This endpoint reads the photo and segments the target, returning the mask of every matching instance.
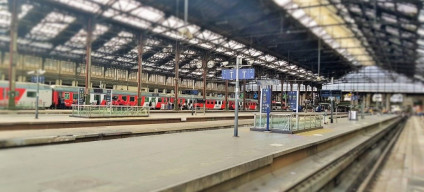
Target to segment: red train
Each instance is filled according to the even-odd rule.
[[[40,90],[40,102],[39,107],[46,108],[54,108],[58,109],[63,108],[70,108],[72,104],[76,104],[78,99],[78,87],[64,86],[54,86],[42,85]],[[192,109],[192,107],[202,107],[205,105],[205,109],[215,109],[217,110],[224,109],[227,102],[223,97],[207,97],[205,103],[196,103],[195,100],[204,98],[200,96],[184,95],[180,95],[177,102],[178,106],[182,109]],[[167,94],[152,93],[142,92],[141,105],[155,109],[170,109],[174,107],[174,96]],[[18,107],[33,108],[35,107],[35,98],[36,84],[32,83],[21,83],[16,83],[17,90],[20,90],[15,100]],[[136,106],[138,98],[136,92],[129,91],[113,90],[112,93],[112,104],[117,105]],[[90,98],[90,103],[93,105],[106,105],[105,93],[95,93],[91,89]],[[8,85],[6,81],[0,81],[0,105],[6,105],[8,97],[6,93]],[[256,110],[258,105],[256,100],[246,99],[246,109],[251,110]],[[228,100],[229,109],[235,109],[236,106],[233,97]],[[242,100],[237,104],[240,110],[244,104]]]

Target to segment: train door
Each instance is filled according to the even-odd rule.
[[[94,94],[93,103],[95,105],[100,105],[101,101],[101,95],[99,94]]]
[[[129,101],[128,105],[133,106],[137,105],[136,98],[136,96],[129,96]]]

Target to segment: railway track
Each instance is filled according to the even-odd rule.
[[[273,162],[268,166],[263,167],[208,188],[204,191],[359,191],[357,190],[367,191],[374,174],[385,155],[399,135],[404,126],[405,118],[398,117],[394,119],[363,128],[359,130],[338,137],[320,144],[306,147],[301,150],[292,152],[282,156],[273,159]]]

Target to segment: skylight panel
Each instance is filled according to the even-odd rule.
[[[275,3],[282,7],[286,6],[287,5],[292,1],[290,0],[274,0]]]
[[[165,17],[165,14],[161,11],[148,6],[142,6],[144,7],[140,7],[132,11],[131,14],[135,15],[136,16],[147,20],[153,22],[157,22]]]
[[[132,41],[133,36],[132,34],[128,32],[122,31],[115,37],[114,37],[104,44],[104,45],[101,49],[106,52],[114,52],[118,50],[125,45]]]
[[[250,51],[249,52],[251,56],[255,57],[264,54],[260,51],[256,50],[252,48],[248,50]]]
[[[158,33],[162,33],[166,31],[167,29],[166,28],[161,26],[158,26],[154,28],[153,31],[153,32]]]
[[[392,23],[397,23],[397,21],[396,16],[384,13],[382,15],[382,19],[387,22]]]
[[[38,24],[33,28],[32,29],[30,33],[26,35],[26,38],[29,38],[37,40],[42,41],[48,40],[53,38],[66,28],[67,26],[75,20],[75,17],[70,16],[57,12],[51,12]]]
[[[412,4],[406,3],[397,3],[397,10],[405,14],[409,15],[413,15],[417,14],[418,10],[416,6]]]
[[[198,45],[200,45],[200,46],[207,49],[210,49],[214,46],[209,43],[202,43]]]
[[[306,15],[304,11],[301,9],[296,9],[292,14],[293,17],[297,19],[299,19],[304,16]]]
[[[235,41],[231,40],[227,43],[223,45],[225,46],[225,47],[233,49],[240,49],[246,46],[244,46],[244,45]]]
[[[86,11],[93,13],[94,13],[100,10],[100,6],[96,3],[90,2],[92,1],[82,0],[53,0],[59,2],[63,4],[65,4],[69,6],[73,7]]]
[[[204,40],[212,41],[216,40],[215,41],[219,39],[223,39],[223,36],[220,35],[212,32],[208,30],[204,30],[204,31],[196,36],[198,38]]]
[[[138,2],[133,0],[118,0],[111,6],[116,9],[124,12],[128,12],[136,9],[142,5]]]
[[[181,27],[184,26],[184,21],[174,16],[172,16],[170,17],[166,20],[163,22],[162,23],[163,26],[165,26],[169,27],[173,29],[176,29]]]

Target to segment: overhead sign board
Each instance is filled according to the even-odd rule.
[[[32,76],[31,78],[31,82],[36,83],[44,83],[45,81],[45,77],[43,76],[38,76],[38,78],[37,80],[37,76]]]
[[[103,89],[98,88],[94,88],[93,91],[95,93],[103,93]]]
[[[239,69],[238,74],[239,74],[239,78],[240,80],[247,79],[254,79],[255,77],[255,70],[252,68],[248,68],[250,69]],[[235,80],[236,78],[236,69],[224,69],[226,70],[222,70],[222,79],[227,80]]]
[[[403,95],[401,94],[395,94],[390,97],[390,102],[395,103],[399,103],[403,102]]]
[[[340,98],[342,94],[342,91],[340,90],[322,90],[320,91],[321,97],[327,98],[330,97],[338,97]]]
[[[382,94],[374,94],[372,98],[372,101],[375,102],[382,102],[383,101],[383,97]]]

